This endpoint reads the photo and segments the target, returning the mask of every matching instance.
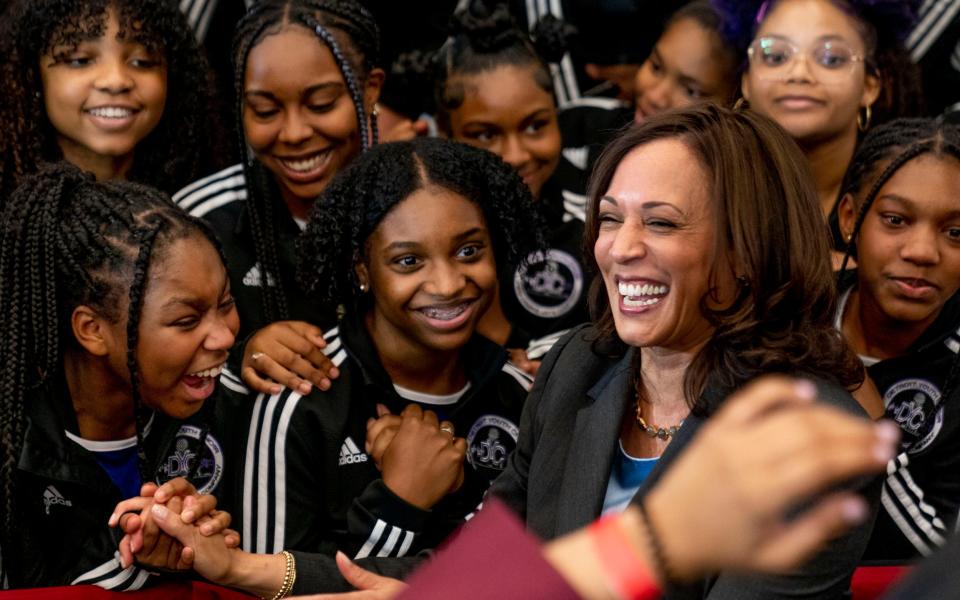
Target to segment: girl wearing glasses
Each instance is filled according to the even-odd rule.
[[[909,30],[917,2],[910,0],[769,0],[761,2],[721,2],[733,37],[742,39],[741,47],[747,46],[747,61],[741,82],[742,95],[751,108],[775,120],[795,139],[807,157],[814,176],[824,216],[834,212],[843,179],[861,134],[871,126],[898,116],[917,114],[920,104],[920,91],[915,69],[903,49],[899,37]]]

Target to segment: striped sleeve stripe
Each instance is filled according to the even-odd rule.
[[[366,558],[374,548],[387,526],[385,522],[379,519],[378,519],[374,527],[365,543],[354,557],[356,559]]]
[[[252,551],[260,553],[273,553],[282,550],[286,520],[286,507],[285,444],[291,420],[301,395],[285,388],[281,393],[267,398],[261,393],[256,400],[248,436],[243,488],[243,528],[247,546],[252,545]],[[273,536],[268,534],[272,528]]]
[[[378,557],[401,557],[406,555],[413,543],[415,536],[414,532],[390,525],[381,519],[377,519],[375,525],[366,541],[354,558],[359,559],[374,555]]]
[[[240,189],[227,191],[216,196],[198,205],[194,208],[188,211],[191,216],[202,218],[214,210],[237,201],[245,201],[247,197],[247,190],[244,188]]]
[[[121,567],[119,553],[115,552],[114,557],[101,565],[79,576],[72,581],[70,585],[90,584],[109,590],[136,590],[142,588],[151,574],[139,567],[131,565],[125,569]]]
[[[183,202],[188,201],[187,197],[207,186],[215,183],[223,179],[227,179],[239,175],[243,175],[242,164],[236,164],[189,184],[174,194],[172,198],[175,203],[183,207]]]
[[[942,520],[938,517],[935,508],[923,501],[923,491],[917,486],[908,470],[909,456],[903,453],[888,464],[888,476],[885,481],[881,499],[885,509],[904,535],[918,551],[925,555],[929,554],[937,547],[944,543],[947,532]]]
[[[144,570],[140,570],[140,571],[136,577],[130,585],[126,587],[124,591],[135,591],[141,589],[146,583],[151,575],[150,573]]]
[[[960,3],[955,0],[929,0],[923,4],[928,10],[922,16],[918,24],[913,30],[907,40],[907,45],[915,62],[921,60],[954,18],[960,8]]]
[[[200,42],[204,40],[208,31],[211,18],[218,4],[218,0],[181,0],[180,5],[181,11],[186,15],[188,23],[195,34],[196,39]]]
[[[259,423],[262,418],[265,395],[260,393],[255,400],[247,439],[244,466],[242,499],[243,507],[242,536],[243,549],[249,552],[255,551],[253,544],[257,523],[252,517],[254,509],[254,498],[253,489],[255,485],[256,465],[254,459],[254,451],[257,446],[257,439],[259,432]]]
[[[569,329],[565,329],[537,339],[531,340],[526,350],[527,357],[532,360],[541,358],[546,355],[559,339],[569,331]]]
[[[249,394],[250,390],[244,385],[240,379],[225,367],[221,373],[219,380],[220,383],[232,391],[242,394]]]
[[[525,391],[529,392],[533,384],[533,378],[529,376],[526,372],[513,365],[513,363],[505,362],[501,370],[516,380]]]
[[[392,525],[391,531],[386,541],[377,553],[377,557],[387,557],[391,555],[403,530]]]
[[[275,467],[274,479],[275,483],[274,500],[275,509],[274,514],[275,527],[274,532],[273,553],[284,549],[284,540],[286,520],[286,492],[285,445],[293,413],[301,397],[299,394],[292,394],[283,407],[276,432],[274,453]]]
[[[227,169],[185,188],[173,196],[174,202],[183,209],[195,216],[202,216],[214,209],[239,200],[245,200],[247,195],[245,178],[238,165]],[[200,185],[196,184],[206,181]]]
[[[343,347],[341,338],[339,336],[339,330],[337,326],[324,335],[327,345],[321,350],[326,356],[331,357],[331,361],[336,367],[340,367],[346,359],[348,355]]]

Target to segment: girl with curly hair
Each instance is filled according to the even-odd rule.
[[[143,0],[96,0],[84,3],[64,0],[19,0],[6,9],[0,66],[7,87],[0,103],[0,122],[5,123],[0,138],[0,198],[6,198],[24,177],[37,170],[39,164],[64,158],[101,179],[129,179],[171,192],[219,166],[221,134],[214,106],[214,90],[208,67],[183,16],[172,3]]]
[[[876,128],[866,135],[851,164],[839,208],[839,225],[848,253],[857,259],[857,269],[840,273],[841,298],[835,322],[852,348],[856,350],[883,399],[886,416],[901,426],[902,438],[898,455],[889,464],[884,482],[883,502],[866,558],[904,561],[933,552],[953,532],[960,503],[960,448],[957,443],[960,424],[960,294],[960,199],[960,128],[930,119],[900,119]]]
[[[205,494],[214,494],[223,479],[222,436],[207,429],[217,377],[237,332],[237,318],[224,265],[213,234],[203,223],[184,214],[162,192],[126,181],[100,182],[66,162],[48,165],[25,180],[5,205],[0,236],[0,384],[0,538],[3,572],[11,587],[92,584],[115,590],[138,590],[151,579],[149,571],[120,560],[117,551],[116,511],[117,502],[141,495],[141,485],[184,477]],[[137,556],[148,563],[167,552],[155,547]]]
[[[342,305],[342,317],[327,332],[327,352],[341,374],[329,391],[315,389],[305,396],[289,387],[272,396],[262,395],[242,408],[250,421],[237,515],[245,550],[266,554],[290,549],[333,556],[338,549],[352,557],[402,557],[436,545],[479,504],[488,485],[502,470],[516,442],[520,414],[531,380],[508,362],[503,348],[478,334],[476,326],[496,292],[497,265],[514,263],[534,248],[538,238],[529,232],[536,215],[528,190],[512,168],[488,153],[446,140],[420,139],[381,145],[360,157],[327,187],[315,205],[300,244],[300,277],[305,289],[332,306]],[[333,560],[326,562],[338,579]]]
[[[746,61],[741,83],[741,93],[751,108],[771,118],[789,132],[808,158],[816,182],[821,208],[825,217],[835,210],[843,179],[861,135],[872,126],[897,117],[918,115],[922,105],[919,73],[901,44],[910,29],[918,2],[914,0],[756,0],[744,2],[717,2],[726,18],[727,33],[744,52]]]

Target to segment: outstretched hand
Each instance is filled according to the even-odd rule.
[[[825,541],[866,520],[869,510],[866,501],[850,490],[823,492],[842,482],[882,470],[894,454],[900,431],[895,424],[884,422],[878,424],[813,401],[817,391],[812,382],[765,376],[736,393],[702,429],[695,440],[644,501],[654,530],[663,541],[665,557],[677,576],[686,577],[723,569],[774,572],[790,569],[817,551]],[[797,516],[792,513],[801,503],[815,499],[810,507]]]
[[[296,596],[301,600],[388,600],[397,596],[406,589],[407,585],[399,580],[379,575],[366,570],[352,562],[343,552],[337,552],[336,563],[339,571],[350,584],[359,591],[333,594],[322,594],[303,596]]]

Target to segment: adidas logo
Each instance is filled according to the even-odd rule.
[[[263,283],[263,279],[259,263],[257,263],[243,276],[242,283],[248,287],[262,287]],[[267,281],[267,285],[270,287],[275,287],[276,283],[274,277],[268,274]]]
[[[45,513],[49,516],[51,506],[55,505],[59,505],[68,507],[72,507],[72,502],[65,499],[53,485],[49,485],[43,493],[43,499],[45,507]]]
[[[354,464],[363,463],[368,461],[368,456],[360,450],[351,438],[347,437],[342,444],[339,457],[339,466],[343,466],[349,464]]]

